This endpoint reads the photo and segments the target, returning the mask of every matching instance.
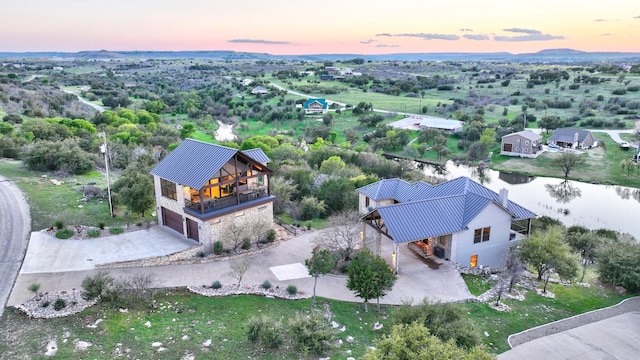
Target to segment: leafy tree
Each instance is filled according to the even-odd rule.
[[[576,276],[577,268],[574,259],[571,255],[569,246],[563,241],[564,235],[564,229],[558,226],[554,226],[544,231],[535,232],[523,241],[521,245],[520,258],[526,263],[532,266],[536,269],[538,280],[545,279],[544,290],[545,291],[550,277],[553,272],[557,272],[560,277],[564,279],[570,279]]]
[[[154,188],[152,179],[146,171],[146,167],[142,166],[138,167],[138,161],[131,164],[123,174],[124,175],[113,184],[114,197],[117,202],[126,206],[132,211],[141,214],[143,217],[145,211],[153,206],[155,201],[154,194]]]
[[[566,239],[571,249],[579,254],[581,258],[582,270],[581,280],[583,282],[587,266],[595,260],[598,248],[606,242],[606,239],[593,232],[586,229],[588,231],[571,231],[571,227],[568,231]]]
[[[482,131],[482,133],[479,142],[484,145],[485,149],[489,150],[493,148],[496,142],[496,130],[492,128],[487,128]]]
[[[564,174],[564,178],[568,178],[570,171],[577,166],[581,165],[585,162],[584,158],[579,154],[572,152],[565,151],[561,153],[558,157],[555,157],[552,161],[553,165],[560,167]]]
[[[195,131],[195,125],[190,123],[186,123],[188,124],[184,124],[180,130],[180,137],[183,139],[189,138]]]
[[[327,209],[330,214],[337,212],[344,209],[354,209],[357,205],[357,194],[355,191],[355,187],[352,182],[345,178],[331,178],[321,183],[317,196],[319,200],[323,200],[327,206]]]
[[[368,301],[374,298],[378,299],[378,308],[379,306],[379,298],[383,296],[391,290],[397,278],[394,272],[382,258],[373,254],[367,249],[357,252],[347,268],[348,277],[346,286],[350,290],[354,291],[356,295],[364,300],[365,312],[368,312]]]
[[[368,360],[384,359],[395,360],[449,359],[488,360],[496,358],[480,347],[475,347],[468,350],[457,346],[453,341],[444,341],[435,336],[430,334],[430,330],[422,324],[415,322],[411,324],[394,325],[390,335],[385,335],[381,338],[375,341],[375,346],[366,352],[363,359]]]
[[[271,185],[271,191],[276,197],[275,201],[273,206],[275,214],[281,214],[285,212],[286,207],[290,205],[292,196],[296,190],[296,186],[292,180],[277,176],[270,177]]]
[[[425,298],[422,303],[416,306],[409,303],[404,304],[398,308],[394,316],[394,323],[408,325],[414,323],[418,323],[431,330],[432,334],[444,342],[452,341],[458,346],[463,348],[470,349],[481,344],[482,342],[479,335],[470,318],[466,315],[466,311],[459,304],[447,303],[431,303]]]
[[[344,169],[346,165],[344,161],[338,156],[332,156],[325,160],[321,163],[319,171],[324,174],[331,175],[338,175],[340,171]]]
[[[310,275],[314,277],[314,281],[312,303],[312,307],[315,307],[316,299],[316,289],[317,281],[319,276],[324,275],[330,272],[335,266],[336,260],[332,253],[327,249],[320,249],[319,247],[315,247],[312,252],[312,257],[305,260],[305,264],[307,267]]]
[[[0,134],[5,135],[11,134],[14,130],[14,126],[12,124],[2,122],[4,123],[0,123]]]
[[[62,141],[38,141],[28,150],[24,153],[24,162],[31,170],[48,171],[63,171],[74,174],[83,174],[91,170],[95,164],[96,156],[88,153],[80,148],[77,141],[71,139]]]
[[[635,241],[627,239],[617,241],[613,241],[609,246],[603,246],[597,255],[598,272],[602,280],[607,283],[617,286],[621,286],[630,291],[636,291],[640,289],[640,245]]]
[[[326,211],[326,206],[323,200],[318,201],[318,199],[313,196],[305,196],[298,203],[300,214],[299,218],[302,220],[309,220],[320,217],[324,215]]]

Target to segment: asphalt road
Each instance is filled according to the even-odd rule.
[[[13,286],[18,274],[26,252],[30,231],[30,215],[28,205],[21,191],[11,182],[0,175],[0,316],[2,315]]]

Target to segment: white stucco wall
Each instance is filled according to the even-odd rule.
[[[509,247],[512,243],[509,239],[510,237],[510,229],[512,217],[503,209],[492,202],[474,219],[468,224],[468,229],[454,234],[452,241],[452,250],[451,261],[457,263],[462,267],[469,267],[470,261],[472,255],[478,255],[478,266],[497,268],[502,267]],[[478,243],[474,243],[474,230],[479,228],[490,227],[490,236],[489,241]]]

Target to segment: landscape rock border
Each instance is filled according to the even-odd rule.
[[[292,295],[288,292],[286,288],[281,288],[277,286],[266,289],[260,285],[247,285],[227,284],[218,289],[215,289],[210,286],[188,286],[187,290],[196,294],[209,297],[223,297],[233,295],[253,295],[277,298],[281,299],[294,300],[309,299],[311,296],[302,291],[299,291]]]
[[[69,293],[62,291],[60,292],[53,292],[47,293],[42,296],[35,297],[31,300],[16,306],[16,309],[24,313],[30,318],[45,319],[60,318],[76,314],[98,303],[97,300],[86,300],[76,291]],[[54,310],[54,303],[56,299],[61,299],[65,300],[66,306],[60,310]],[[45,301],[49,301],[49,305],[45,307],[42,306]]]

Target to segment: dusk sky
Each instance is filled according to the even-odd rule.
[[[309,1],[269,0],[218,1],[212,0],[20,0],[3,4],[0,26],[0,52],[111,50],[228,50],[277,54],[310,54],[333,53],[370,54],[424,52],[495,52],[528,53],[545,49],[566,48],[587,51],[617,51],[640,52],[640,0],[517,0],[451,0],[445,1],[411,0],[380,1],[340,0]]]

